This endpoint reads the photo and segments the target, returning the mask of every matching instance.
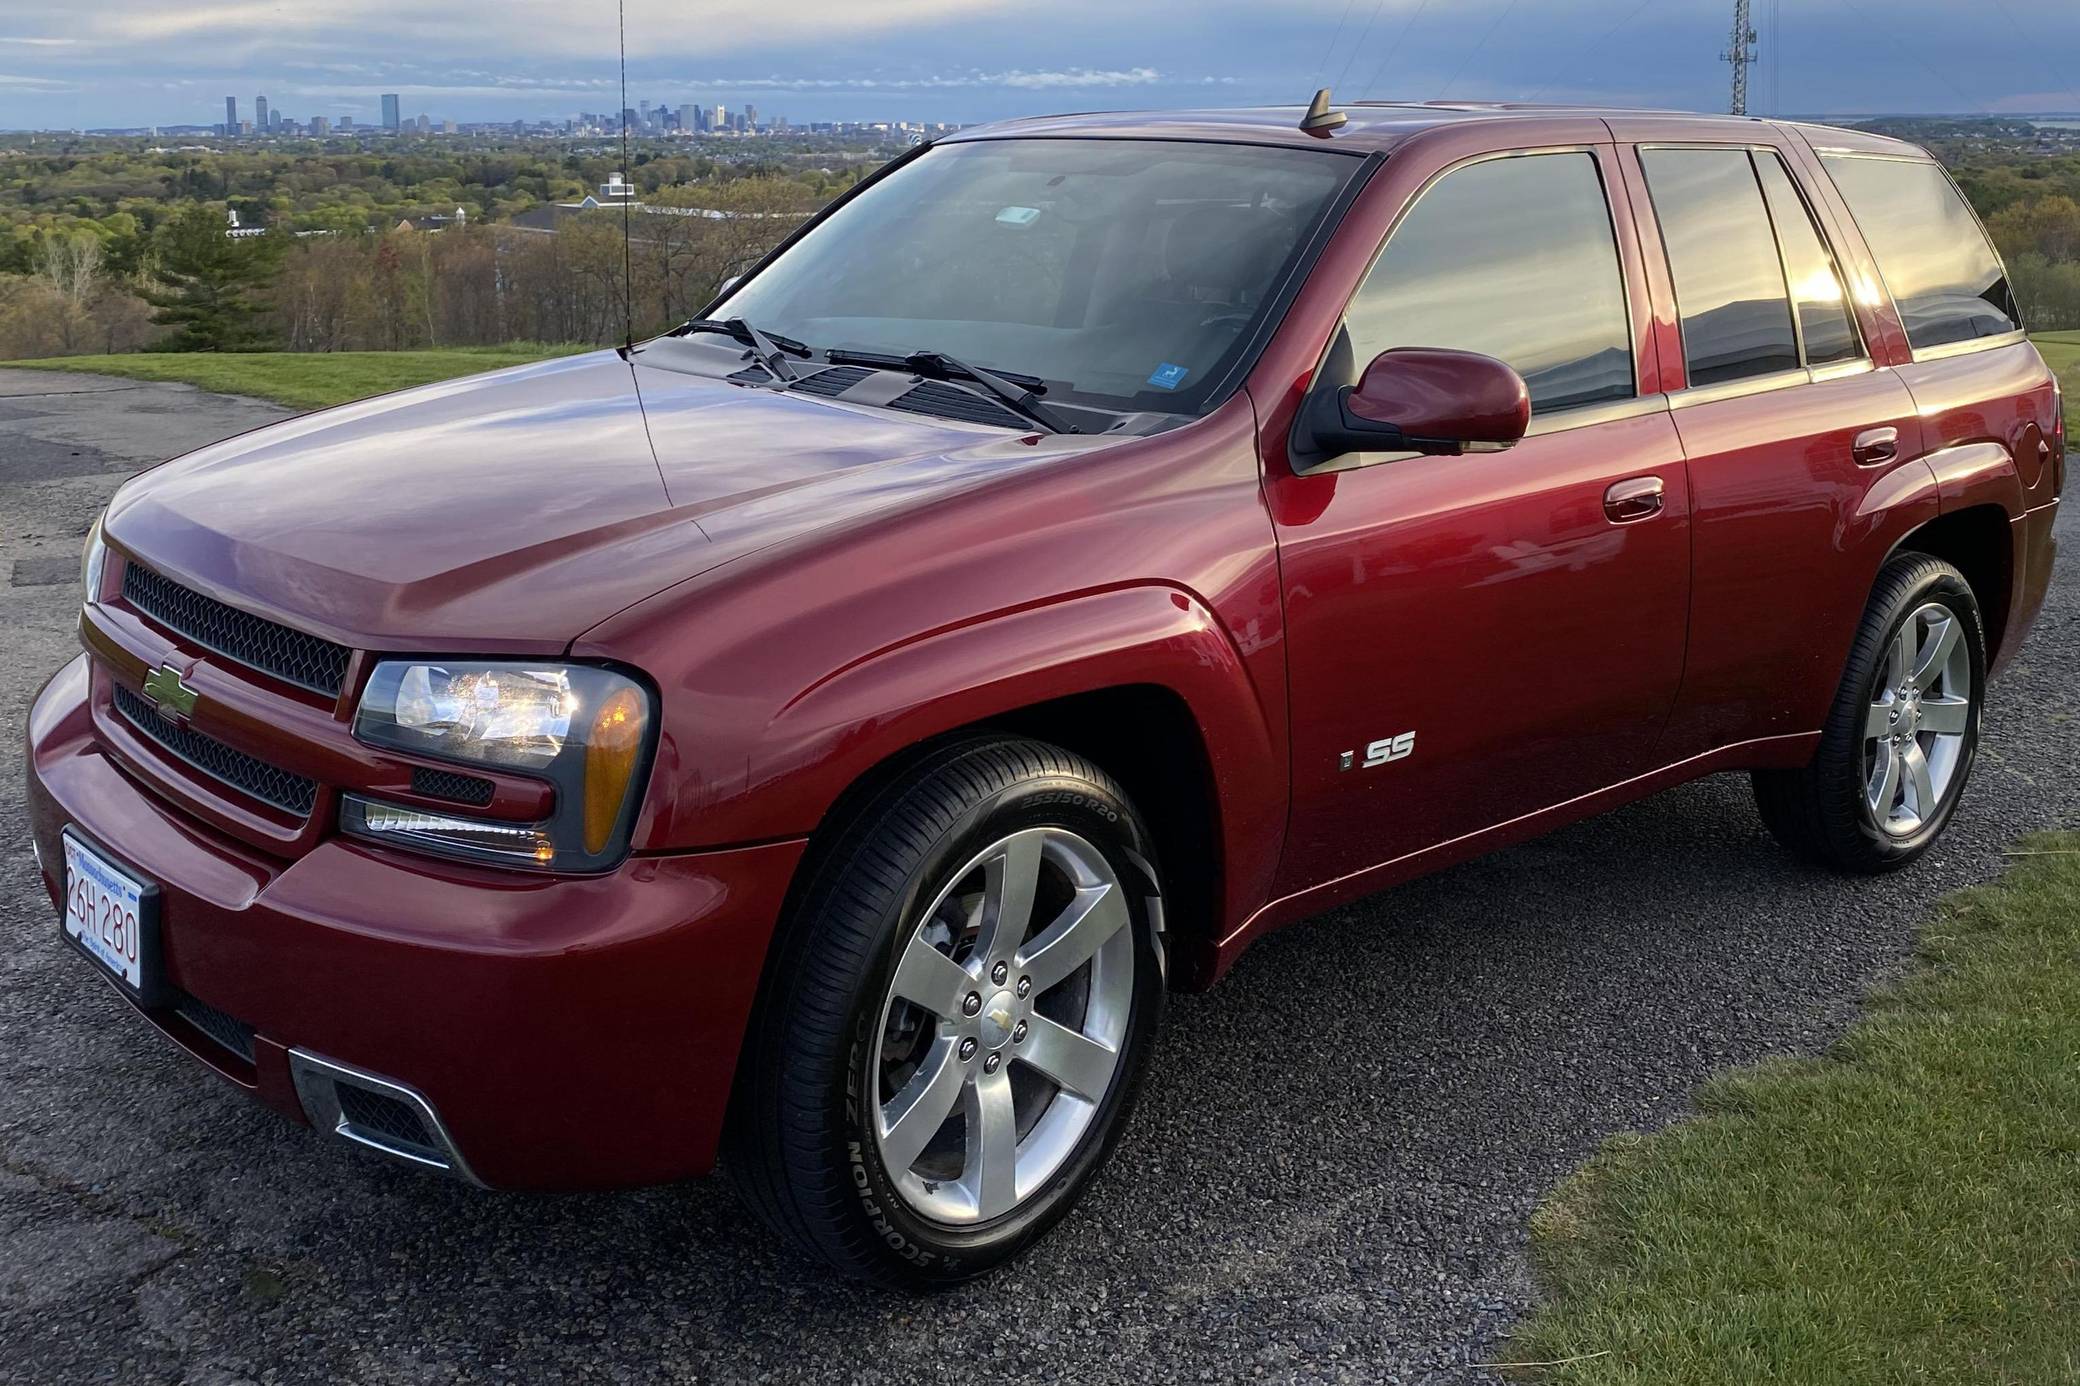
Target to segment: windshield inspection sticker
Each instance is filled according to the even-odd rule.
[[[1190,368],[1174,364],[1164,363],[1149,376],[1147,382],[1150,386],[1165,390],[1174,390],[1180,387],[1190,372]]]
[[[998,222],[1010,225],[1023,227],[1031,224],[1042,214],[1038,208],[1015,206],[1007,206],[1000,211],[995,218]]]

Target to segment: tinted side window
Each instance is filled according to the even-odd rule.
[[[1783,268],[1759,183],[1745,148],[1641,150],[1641,155],[1675,286],[1690,384],[1698,386],[1797,369],[1800,363]]]
[[[1774,153],[1756,152],[1755,162],[1778,238],[1795,305],[1807,364],[1820,365],[1860,358],[1864,354],[1845,294],[1843,281],[1805,203],[1780,158]]]
[[[1938,166],[1922,161],[1830,155],[1823,160],[1860,227],[1900,313],[1913,347],[1924,348],[2014,331],[2020,321],[2010,289],[1986,237],[1952,183]]]
[[[1497,158],[1455,170],[1429,188],[1403,218],[1352,303],[1346,325],[1358,369],[1389,348],[1411,346],[1455,348],[1488,354],[1509,363],[1526,379],[1536,413],[1634,395],[1633,355],[1624,290],[1609,209],[1595,159],[1584,152]]]

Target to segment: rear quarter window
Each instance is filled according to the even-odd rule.
[[[1900,313],[1912,346],[1924,349],[2017,331],[2020,320],[2009,284],[1986,235],[1950,179],[1937,164],[1918,160],[1849,155],[1825,155],[1822,160],[1851,210]]]

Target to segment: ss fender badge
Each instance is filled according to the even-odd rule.
[[[185,682],[179,670],[171,664],[163,664],[146,675],[142,687],[143,695],[153,703],[161,715],[177,724],[184,724],[195,708],[199,696],[197,691]]]
[[[1364,749],[1363,768],[1374,768],[1409,757],[1413,752],[1416,734],[1413,730],[1375,740]],[[1358,763],[1356,752],[1344,751],[1339,754],[1339,771],[1349,771]]]

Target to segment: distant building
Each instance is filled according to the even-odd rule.
[[[356,127],[354,118],[350,115],[342,115],[338,121],[338,129],[343,133],[352,132]]]
[[[396,132],[401,128],[400,100],[398,94],[382,94],[381,99],[382,123],[384,128]]]
[[[225,101],[225,107],[226,117],[223,129],[226,136],[236,136],[239,132],[239,118],[237,112],[237,99],[233,96],[226,96]]]
[[[270,129],[270,107],[267,97],[263,94],[258,94],[255,101],[255,124],[260,131],[264,132]]]
[[[438,232],[454,227],[467,226],[467,213],[465,208],[458,205],[452,214],[438,214],[400,219],[392,229],[403,231]]]
[[[323,138],[329,135],[331,123],[328,117],[320,115],[312,118],[310,124],[311,134],[315,137]]]
[[[745,125],[747,129],[756,131],[757,126],[757,113],[755,105],[747,104],[745,108]]]
[[[246,239],[264,236],[267,232],[265,227],[247,227],[241,225],[239,214],[235,209],[228,209],[226,237],[233,239]]]

